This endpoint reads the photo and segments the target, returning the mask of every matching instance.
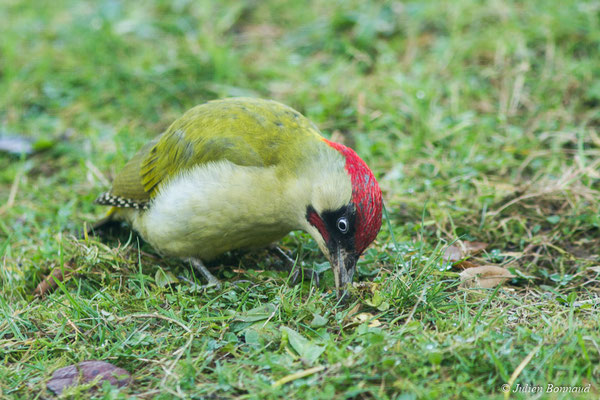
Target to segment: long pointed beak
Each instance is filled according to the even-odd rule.
[[[358,257],[355,254],[346,252],[341,246],[336,246],[335,250],[330,253],[330,262],[334,275],[335,284],[338,298],[342,298],[347,295],[346,288],[348,284],[352,282],[353,277],[355,270]]]

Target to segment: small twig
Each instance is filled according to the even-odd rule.
[[[403,325],[405,326],[411,321],[418,306],[423,299],[425,295],[427,287],[425,285],[420,296],[415,304],[412,309],[407,319]]]
[[[130,315],[127,315],[129,316],[119,318],[119,319],[132,318],[156,318],[165,320],[173,323],[178,325],[183,328],[186,332],[191,333],[191,330],[186,325],[181,322],[169,317],[158,314],[134,314]]]
[[[190,346],[195,336],[191,334],[186,344],[173,353],[176,357],[167,368],[163,367],[165,374],[163,378],[161,383],[161,387],[164,387],[167,379],[171,376],[176,365],[177,364],[187,348]]]
[[[81,335],[82,333],[72,321],[66,316],[64,317],[66,318],[68,323],[75,331]]]
[[[497,215],[507,208],[524,200],[548,195],[560,192],[566,190],[570,185],[578,180],[582,176],[596,170],[600,164],[600,160],[599,159],[585,168],[577,170],[571,169],[566,172],[559,180],[551,183],[538,182],[538,185],[542,186],[539,191],[525,194],[511,200],[495,210],[487,213],[487,215],[492,217]],[[579,194],[586,198],[594,198],[597,192],[589,193],[589,191],[586,193],[580,190]]]
[[[263,325],[263,329],[267,324],[274,316],[279,308],[279,303],[275,308],[275,309],[267,319]]]
[[[88,159],[85,163],[86,166],[93,174],[105,187],[109,187],[110,186],[110,182],[108,180],[98,168]]]
[[[517,74],[514,80],[513,90],[508,109],[508,115],[511,116],[515,114],[521,102],[522,90],[524,86],[526,72],[529,70],[529,64],[526,62],[522,62],[517,68]]]
[[[304,377],[309,376],[315,373],[320,372],[326,369],[326,367],[322,365],[314,367],[301,371],[288,375],[278,380],[272,384],[273,387],[277,387],[293,381]]]
[[[555,190],[549,189],[545,189],[538,192],[526,194],[513,199],[494,211],[488,212],[488,216],[493,216],[497,215],[507,208],[517,203],[527,199],[538,197],[551,193]]]
[[[509,389],[505,391],[504,398],[508,399],[510,395],[510,389],[522,371],[527,365],[538,351],[540,350],[543,345],[543,342],[541,342],[529,353],[517,367],[511,376],[508,382]]]
[[[0,216],[9,209],[13,207],[16,197],[21,179],[23,174],[23,170],[19,169],[16,174],[10,189],[9,196],[7,201],[0,209]]]

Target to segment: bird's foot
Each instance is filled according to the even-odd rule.
[[[319,273],[312,269],[308,268],[295,268],[290,275],[290,282],[294,285],[298,284],[302,282],[304,277],[311,280],[318,288],[319,284]]]
[[[189,258],[185,260],[190,263],[196,270],[201,273],[203,277],[207,280],[208,284],[201,286],[202,289],[207,288],[214,287],[217,289],[221,289],[221,284],[219,280],[205,267],[201,260],[194,258]]]
[[[177,276],[177,278],[181,281],[186,282],[191,290],[196,292],[203,291],[210,288],[215,288],[219,289],[219,286],[211,285],[212,284],[200,285],[198,284],[192,280],[182,275]]]
[[[273,245],[268,249],[270,250],[278,257],[282,260],[286,267],[291,271],[294,267],[296,265],[296,261],[290,257],[287,253],[278,246],[277,245]]]
[[[303,277],[308,277],[314,282],[316,286],[319,286],[319,274],[315,271],[308,268],[304,268],[300,267],[296,261],[292,259],[289,255],[278,246],[274,245],[270,249],[283,261],[287,268],[290,272],[290,281],[292,285],[295,285],[302,282]]]

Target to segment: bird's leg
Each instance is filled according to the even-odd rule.
[[[273,252],[283,261],[287,268],[290,272],[291,282],[293,286],[301,282],[301,278],[305,273],[312,280],[314,281],[316,286],[319,286],[319,276],[317,272],[313,270],[308,268],[304,268],[300,267],[296,261],[294,260],[277,245],[274,245],[269,248]]]
[[[278,246],[276,245],[272,245],[269,249],[284,262],[289,269],[292,270],[296,264],[296,261],[293,259],[284,251]]]
[[[196,270],[202,274],[204,278],[209,282],[205,287],[216,287],[218,290],[221,286],[220,281],[208,270],[200,259],[194,258],[189,258],[185,260],[190,263]]]

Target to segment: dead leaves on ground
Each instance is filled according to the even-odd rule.
[[[109,363],[102,361],[84,361],[77,364],[58,369],[53,374],[46,387],[55,394],[60,395],[67,387],[96,382],[95,388],[100,386],[103,381],[108,381],[112,386],[122,387],[131,383],[132,378],[130,373],[124,369],[115,366]]]
[[[493,288],[506,282],[507,280],[515,277],[511,272],[504,268],[490,265],[485,265],[465,269],[459,274],[461,281],[460,288]]]
[[[48,292],[53,290],[69,276],[75,269],[75,259],[70,259],[61,267],[55,267],[51,273],[41,282],[38,285],[34,291],[34,295],[39,297],[43,297]]]
[[[453,267],[457,269],[463,269],[459,276],[461,281],[460,288],[493,288],[506,282],[507,280],[516,277],[508,270],[499,266],[489,265],[485,265],[481,266],[465,259],[482,251],[487,248],[488,244],[483,242],[458,241],[447,247],[443,255],[443,260],[449,262],[453,263]]]
[[[446,261],[455,262],[462,260],[471,255],[474,255],[482,251],[487,248],[488,244],[483,242],[458,241],[453,244],[447,247],[442,258]]]

